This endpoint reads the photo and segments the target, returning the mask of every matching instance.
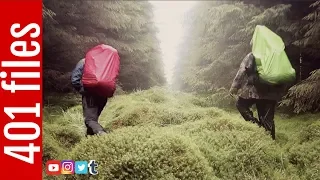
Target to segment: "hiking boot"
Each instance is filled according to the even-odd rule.
[[[260,128],[262,126],[261,122],[256,118],[251,119],[251,123],[252,121],[253,123],[258,125]]]
[[[247,119],[245,119],[245,120],[253,123],[258,125],[260,128],[262,126],[261,122],[256,118],[249,114],[247,117]]]

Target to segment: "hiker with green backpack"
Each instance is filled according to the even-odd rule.
[[[243,60],[230,88],[230,95],[238,95],[238,99],[236,104],[237,108],[242,116],[246,121],[250,121],[264,128],[271,133],[272,138],[275,140],[275,131],[274,116],[277,103],[282,97],[284,95],[286,86],[295,80],[295,71],[292,67],[290,62],[285,52],[285,46],[281,38],[276,34],[267,28],[268,27],[257,25],[250,43],[252,50]],[[258,118],[253,117],[253,112],[249,109],[255,104],[258,112]]]

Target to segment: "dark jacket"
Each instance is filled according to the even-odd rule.
[[[247,72],[248,69],[254,69],[253,66],[255,66],[254,61],[254,57],[252,53],[249,53],[243,60],[230,88],[233,88],[237,90],[238,90],[238,95],[243,98],[248,99],[259,99],[276,100],[276,101],[280,100],[283,95],[284,95],[285,89],[285,85],[279,85],[275,86],[269,85],[260,85],[258,86],[251,83],[250,75]]]
[[[81,81],[82,78],[84,65],[85,59],[81,59],[77,64],[75,68],[72,72],[71,79],[72,86],[79,92],[82,94],[83,92],[84,94],[84,90],[83,85]]]

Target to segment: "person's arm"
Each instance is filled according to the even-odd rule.
[[[78,91],[82,91],[83,90],[83,86],[81,81],[83,72],[84,63],[84,59],[83,59],[81,60],[77,63],[77,64],[75,68],[72,72],[71,79],[72,86]]]
[[[246,70],[248,69],[251,64],[250,65],[250,60],[252,60],[252,54],[250,53],[243,59],[240,65],[240,67],[234,79],[230,89],[230,93],[235,95],[242,86],[245,79],[246,74]]]

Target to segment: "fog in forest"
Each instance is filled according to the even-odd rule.
[[[320,53],[320,1],[273,0],[187,1],[101,1],[43,0],[43,87],[44,93],[43,124],[43,169],[44,179],[128,179],[177,180],[212,179],[231,180],[235,179],[316,180],[320,177]],[[78,65],[90,49],[102,44],[106,44],[116,49],[120,59],[119,71],[111,89],[116,91],[112,97],[97,98],[88,106],[86,99],[97,95],[93,91],[88,94],[83,87],[83,74],[74,75],[80,69]],[[263,65],[250,43],[256,30],[262,27],[272,37],[277,37],[275,41],[283,47],[280,59],[290,71],[288,76],[282,74],[285,80],[290,79],[285,85],[281,84],[282,91],[275,91],[274,96],[280,96],[277,100],[264,96],[255,91],[257,81],[266,77]],[[54,177],[45,174],[45,162],[52,159],[97,160],[99,174],[95,176],[87,174],[61,175]],[[91,108],[96,120],[105,132],[103,136],[90,134],[88,122],[91,117],[83,112]],[[265,62],[281,62],[274,58],[264,58]],[[270,72],[279,72],[272,63]],[[264,91],[270,93],[269,89],[281,86],[268,86]],[[248,79],[250,71],[254,75],[252,79]],[[270,37],[260,32],[259,37]],[[75,84],[71,77],[78,77]],[[250,90],[246,98],[241,97]],[[239,88],[246,82],[245,88]]]

